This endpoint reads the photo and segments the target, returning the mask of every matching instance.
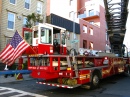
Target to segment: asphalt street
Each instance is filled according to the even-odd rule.
[[[90,90],[79,87],[72,89],[68,89],[53,87],[44,85],[36,84],[36,79],[34,79],[19,81],[7,82],[3,84],[4,83],[0,83],[0,97],[31,97],[63,97],[130,97],[130,77],[126,77],[122,75],[121,76],[117,75],[117,76],[110,77],[101,81],[100,87],[96,89],[92,90]],[[1,88],[10,88],[8,89],[12,91],[19,90],[15,93],[20,92],[17,94],[12,95],[10,92],[6,94],[3,93],[6,91],[2,91]],[[16,95],[24,95],[22,94],[27,94],[29,95],[19,96],[13,96]],[[3,94],[3,95],[1,94],[2,92]]]

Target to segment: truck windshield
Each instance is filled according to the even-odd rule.
[[[42,27],[41,27],[40,31],[41,29],[41,36],[39,37],[41,37],[40,41],[42,42],[40,43],[47,43],[51,44],[52,42],[52,33],[51,29],[46,28]]]

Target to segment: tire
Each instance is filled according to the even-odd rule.
[[[124,72],[126,76],[130,76],[130,67],[129,64],[126,68],[125,72]]]
[[[93,73],[93,74],[90,85],[90,89],[95,89],[99,87],[99,83],[100,79],[98,73],[94,72],[96,73]]]

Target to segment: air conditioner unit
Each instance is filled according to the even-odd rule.
[[[17,17],[20,21],[22,18],[22,16],[17,16]]]

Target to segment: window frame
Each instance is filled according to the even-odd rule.
[[[83,40],[83,48],[87,49],[87,40]]]
[[[32,32],[28,31],[24,31],[24,38],[28,44],[32,45]],[[28,40],[27,37],[27,36],[29,36]]]
[[[16,5],[16,4],[16,0],[14,0],[15,2],[15,3],[12,3],[11,0],[9,0],[10,4]]]
[[[25,27],[26,23],[24,22],[27,22],[27,17],[23,17],[23,27]],[[26,19],[26,20],[25,21],[25,19]]]
[[[45,44],[52,44],[52,30],[48,28],[42,27],[40,27],[40,43]],[[43,37],[43,41],[42,39]],[[43,29],[43,30],[42,31],[42,29]],[[43,33],[45,34],[42,34]]]
[[[24,4],[24,8],[28,10],[30,9],[31,5],[30,3],[31,3],[31,0],[28,0],[29,2],[26,2],[27,0],[25,0]],[[29,8],[26,8],[26,3],[28,3],[29,4]]]
[[[94,21],[90,21],[89,23],[93,25],[94,25]]]
[[[89,30],[89,34],[92,35],[94,34],[93,28],[90,27]]]
[[[94,49],[94,44],[91,40],[89,43],[89,49],[92,50]]]
[[[14,30],[15,26],[15,14],[11,12],[8,12],[7,19],[7,29],[12,30]],[[10,21],[11,22],[13,22],[13,28],[9,28],[9,19],[9,14],[13,14],[14,18],[13,16],[13,21]]]
[[[83,25],[83,33],[87,33],[88,32],[87,29],[88,29],[86,25]]]
[[[90,9],[92,10],[89,10],[89,16],[94,16],[94,9]]]
[[[42,14],[43,12],[42,13],[43,9],[43,5],[42,2],[38,1],[37,4],[37,8],[36,11],[38,14]],[[40,6],[39,8],[38,4],[40,4]],[[40,12],[38,12],[39,10],[37,9],[40,9]]]

